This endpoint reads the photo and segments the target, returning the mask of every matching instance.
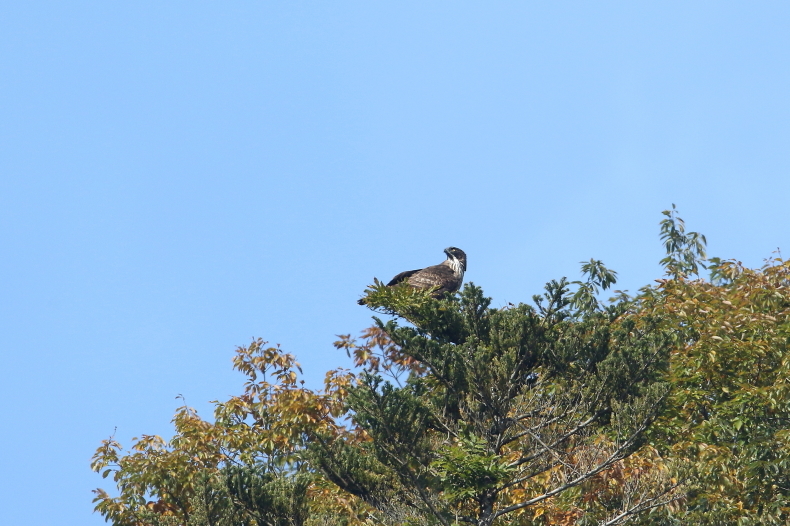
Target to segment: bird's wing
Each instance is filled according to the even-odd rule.
[[[402,272],[397,275],[388,282],[386,286],[393,286],[403,281],[424,269],[417,269],[415,270],[411,270]]]
[[[456,292],[460,287],[461,281],[449,266],[440,264],[426,268],[411,274],[408,278],[408,283],[414,287],[425,288],[439,287],[435,293],[436,296],[440,296],[446,292]]]

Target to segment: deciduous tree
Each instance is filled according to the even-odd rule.
[[[185,405],[174,416],[175,434],[170,440],[144,434],[126,451],[111,437],[97,450],[92,467],[115,482],[115,494],[96,489],[96,510],[117,526],[169,526],[476,525],[615,525],[630,521],[646,525],[786,524],[790,518],[790,357],[790,262],[775,257],[758,269],[749,269],[735,261],[706,260],[704,236],[686,230],[673,205],[661,223],[661,238],[667,251],[665,277],[632,297],[622,291],[606,304],[599,296],[615,282],[616,275],[595,259],[583,264],[583,281],[553,280],[533,303],[493,308],[481,289],[469,283],[459,295],[437,300],[428,291],[374,284],[368,291],[365,304],[387,316],[357,338],[342,335],[335,346],[355,358],[355,371],[330,371],[322,391],[305,389],[294,357],[260,340],[238,350],[233,365],[247,377],[243,394],[215,404],[214,418],[206,421]],[[708,281],[699,277],[706,267],[711,273]]]

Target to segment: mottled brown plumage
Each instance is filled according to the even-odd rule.
[[[431,295],[435,298],[440,298],[447,293],[453,293],[460,290],[467,264],[466,254],[462,250],[455,247],[449,247],[443,251],[447,256],[446,260],[440,264],[420,269],[401,272],[390,281],[386,286],[394,286],[404,281],[414,288],[427,289],[438,287]],[[358,304],[365,305],[364,299],[359,299]]]

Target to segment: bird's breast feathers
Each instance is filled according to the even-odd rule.
[[[462,264],[459,260],[454,258],[449,258],[440,265],[445,265],[449,266],[457,277],[462,280],[464,275],[464,269]]]

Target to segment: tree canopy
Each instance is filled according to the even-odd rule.
[[[176,412],[172,439],[143,435],[126,451],[111,437],[96,452],[91,467],[115,483],[116,491],[96,490],[96,510],[115,525],[143,526],[266,525],[545,525],[688,524],[785,524],[790,517],[788,368],[790,263],[777,256],[758,269],[747,269],[735,261],[706,260],[704,236],[686,229],[673,206],[660,225],[666,252],[664,277],[633,296],[621,292],[605,303],[599,297],[616,282],[616,274],[595,259],[582,264],[582,281],[554,280],[530,303],[494,308],[479,286],[469,283],[459,294],[435,300],[428,291],[376,283],[367,290],[366,304],[379,314],[358,339],[343,334],[334,346],[354,358],[356,369],[329,371],[323,390],[309,390],[299,381],[300,369],[294,357],[259,339],[237,350],[233,366],[247,377],[242,394],[216,403],[213,419],[206,421],[185,405]],[[711,272],[708,280],[698,277],[705,268]]]

